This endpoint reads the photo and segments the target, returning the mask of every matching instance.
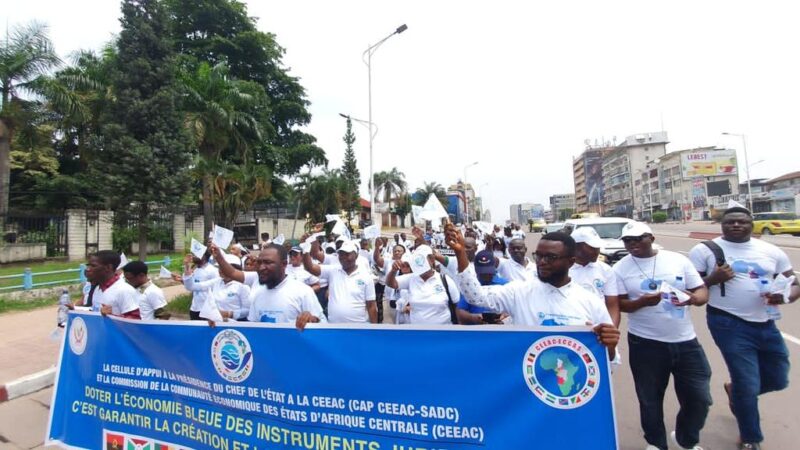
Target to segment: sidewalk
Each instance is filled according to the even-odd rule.
[[[5,313],[0,315],[0,362],[0,402],[3,402],[52,385],[61,345],[61,332],[54,338],[53,333],[57,328],[56,324],[57,306],[52,306],[29,311]],[[186,292],[181,284],[162,288],[168,301]]]

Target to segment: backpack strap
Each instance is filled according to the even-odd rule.
[[[100,285],[96,284],[92,284],[89,292],[87,296],[87,302],[84,306],[92,307],[93,305],[93,298],[95,291],[98,287]]]
[[[456,305],[453,303],[451,294],[449,290],[448,282],[447,282],[445,274],[441,273],[440,275],[442,283],[445,289],[448,299],[448,308],[450,312],[451,321],[454,325],[459,323],[457,318],[456,311]]]
[[[711,251],[714,256],[716,265],[720,267],[726,264],[725,254],[722,248],[716,243],[710,240],[700,242],[704,245]],[[725,298],[725,287],[724,282],[719,284],[721,296]]]

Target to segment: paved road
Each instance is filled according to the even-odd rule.
[[[790,375],[790,386],[787,390],[761,397],[762,424],[766,437],[764,449],[789,449],[798,448],[795,435],[800,428],[800,416],[796,413],[800,398],[800,373],[797,369],[800,365],[800,331],[800,305],[792,305],[784,309],[784,317],[779,325],[786,334],[792,364],[795,368]],[[704,311],[695,309],[692,316],[699,339],[705,349],[712,368],[712,395],[715,402],[711,409],[702,437],[701,445],[708,450],[735,449],[738,433],[735,421],[728,408],[722,385],[728,378],[724,363],[707,330]],[[0,449],[35,448],[43,442],[52,389],[48,389],[14,400],[0,404]],[[622,450],[643,449],[645,445],[639,425],[638,406],[629,369],[625,364],[613,375],[615,405],[617,413],[618,431]],[[665,236],[657,237],[657,241],[667,249],[684,253],[688,252],[699,240]],[[668,430],[672,429],[677,408],[677,403],[671,387],[664,404]],[[800,268],[800,249],[785,248],[795,268]],[[539,235],[530,234],[528,238],[529,251],[533,251]],[[627,359],[627,347],[623,340],[621,348],[623,356]],[[624,314],[622,328],[626,332]]]

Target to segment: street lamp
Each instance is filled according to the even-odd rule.
[[[370,211],[371,219],[374,224],[375,207],[373,157],[373,145],[374,135],[372,131],[373,124],[372,119],[372,93],[371,57],[384,42],[396,34],[400,34],[406,30],[407,26],[403,24],[390,34],[373,45],[369,46],[362,54],[362,58],[368,69],[368,95],[369,109],[368,126],[370,130],[369,148],[370,160]]]
[[[463,170],[463,188],[464,192],[465,214],[465,225],[469,223],[469,212],[467,196],[467,179],[466,175],[467,173],[467,169],[478,164],[480,162],[476,161],[472,163],[465,166]]]
[[[744,134],[737,134],[733,133],[723,132],[722,135],[735,136],[739,137],[742,139],[745,162],[747,180],[747,184],[748,190],[747,195],[748,207],[751,212],[753,211],[752,196],[751,187],[751,183],[749,170],[750,166],[748,162],[748,155],[746,145],[746,138]]]

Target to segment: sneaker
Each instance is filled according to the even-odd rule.
[[[739,443],[738,448],[740,450],[761,450],[760,443]]]
[[[685,450],[703,450],[702,447],[696,445],[690,448],[684,447],[679,444],[676,437],[676,432],[672,431],[670,435],[673,443],[676,446],[680,449]]]

